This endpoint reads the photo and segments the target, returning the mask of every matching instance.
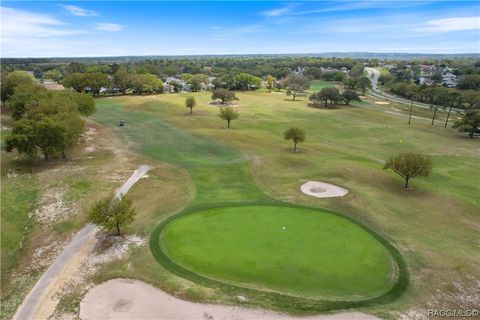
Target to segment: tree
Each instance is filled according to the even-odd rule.
[[[144,88],[143,86],[143,92],[150,93],[163,93],[163,88],[164,84],[162,80],[155,75],[148,73],[146,74],[142,74],[141,76],[143,79]]]
[[[47,90],[45,87],[34,84],[19,84],[15,89],[14,93],[10,99],[10,108],[12,112],[12,117],[15,121],[21,119],[26,111],[27,104],[31,103],[31,100],[38,97],[41,94],[46,94]]]
[[[16,149],[19,153],[34,157],[40,149],[47,160],[60,153],[65,158],[65,149],[77,143],[78,139],[85,129],[85,121],[81,118],[81,114],[85,115],[89,115],[95,112],[95,107],[93,97],[67,90],[57,91],[48,91],[40,87],[36,89],[26,88],[27,91],[18,90],[14,98],[16,120],[13,125],[12,133],[7,137],[6,141],[7,151],[10,152]],[[18,89],[22,89],[21,85]]]
[[[192,76],[191,76],[189,80],[187,81],[190,85],[190,89],[194,92],[199,91],[202,89],[202,84],[206,85],[208,82],[208,75],[204,74],[196,74]]]
[[[220,118],[227,121],[227,129],[230,129],[230,125],[231,121],[232,121],[239,118],[239,113],[232,107],[221,107],[218,115]]]
[[[135,74],[130,76],[129,86],[132,88],[135,94],[152,93],[163,93],[163,81],[156,76],[152,74],[146,73],[148,74]]]
[[[185,107],[190,109],[190,114],[194,113],[193,112],[193,108],[195,107],[196,103],[196,101],[194,97],[192,96],[188,96],[185,100]]]
[[[235,88],[241,90],[254,90],[260,88],[262,82],[261,78],[245,73],[241,73],[234,77],[235,84]]]
[[[415,86],[412,86],[414,87],[409,88],[406,93],[407,97],[408,97],[411,99],[411,103],[410,107],[408,124],[410,125],[411,124],[411,120],[413,109],[413,105],[414,99],[416,99],[418,97],[419,93],[417,89],[419,87]]]
[[[95,101],[93,97],[89,95],[75,92],[63,91],[61,91],[57,94],[61,95],[62,93],[66,98],[71,99],[71,103],[76,105],[76,109],[81,115],[85,116],[89,116],[95,113],[96,111]]]
[[[227,89],[221,88],[213,91],[212,96],[212,100],[215,100],[220,99],[222,104],[225,104],[234,100],[238,100],[238,99],[235,94],[236,93]]]
[[[385,85],[387,82],[391,81],[394,77],[392,75],[388,73],[389,74],[383,75],[383,74],[379,76],[378,81],[381,85]]]
[[[108,197],[96,202],[89,211],[88,215],[91,222],[107,230],[111,231],[115,230],[117,235],[121,235],[121,230],[134,222],[136,216],[136,212],[132,205],[132,201],[128,198],[115,198],[112,200]]]
[[[76,91],[78,92],[82,92],[86,86],[84,74],[80,73],[73,73],[68,76],[64,78],[63,83],[64,87],[68,88],[72,88]]]
[[[472,74],[474,75],[470,75],[462,76],[459,80],[457,86],[461,89],[480,89],[480,74]]]
[[[480,127],[480,110],[478,109],[468,109],[463,115],[461,119],[456,121],[452,127],[457,129],[461,132],[467,132],[470,138],[473,138],[475,132],[479,131]]]
[[[434,102],[432,120],[431,125],[434,125],[434,122],[436,118],[436,114],[440,105],[444,105],[446,100],[450,99],[449,98],[447,89],[443,87],[435,87],[434,91],[433,92],[433,104]]]
[[[61,124],[53,120],[52,118],[45,116],[38,120],[26,119],[22,119],[14,123],[12,129],[12,133],[5,138],[6,152],[11,152],[15,149],[21,154],[26,154],[29,156],[34,156],[39,148],[47,161],[51,158],[50,157],[60,152],[65,144],[65,136],[64,134],[66,130]]]
[[[342,100],[342,97],[339,92],[337,88],[333,87],[328,87],[324,88],[320,91],[316,93],[311,94],[309,98],[311,102],[315,105],[318,105],[322,103],[324,104],[324,107],[328,107],[328,103],[330,102],[330,104],[335,104]]]
[[[50,69],[52,70],[48,70],[44,75],[44,78],[47,79],[51,79],[58,82],[59,81],[63,78],[63,74],[57,69]]]
[[[130,77],[126,69],[122,67],[121,67],[114,73],[113,78],[113,83],[116,88],[124,95],[125,95],[127,90],[128,90],[130,82]]]
[[[83,83],[85,87],[90,87],[91,91],[94,96],[99,95],[102,87],[109,87],[110,83],[110,81],[108,75],[103,73],[86,73],[84,74],[83,75],[84,81]]]
[[[346,78],[345,78],[343,82],[344,87],[345,87],[352,90],[356,88],[357,84],[357,79],[350,77]]]
[[[348,105],[353,100],[358,101],[360,102],[361,100],[358,94],[355,90],[351,90],[347,89],[346,91],[345,89],[341,95],[341,97],[345,104]]]
[[[452,109],[455,108],[459,108],[463,106],[463,99],[460,93],[456,92],[449,92],[448,95],[448,99],[445,100],[443,106],[448,109],[447,117],[445,122],[444,127],[447,128],[448,123]]]
[[[2,104],[8,103],[11,97],[14,93],[17,86],[22,85],[34,85],[35,81],[34,77],[30,74],[26,72],[22,71],[14,71],[10,73],[4,78],[2,76],[1,87],[1,100]]]
[[[472,108],[480,109],[480,92],[473,90],[469,90],[463,94],[463,99],[469,109],[474,109]]]
[[[385,164],[384,169],[390,169],[405,179],[405,188],[408,189],[409,180],[418,177],[428,177],[432,166],[430,157],[415,153],[401,153],[396,156],[390,158]]]
[[[294,152],[296,152],[298,142],[299,143],[304,142],[306,138],[306,134],[305,131],[299,128],[291,127],[284,132],[284,139],[287,140],[292,140],[294,144],[293,149]]]
[[[304,94],[305,90],[309,89],[310,85],[310,80],[306,77],[294,74],[291,74],[286,80],[286,84],[287,94],[288,96],[292,96],[292,102],[298,96]]]
[[[266,87],[270,92],[274,89],[276,80],[275,79],[272,75],[268,75],[266,78]]]
[[[370,87],[371,83],[371,81],[366,77],[362,77],[357,80],[357,85],[360,90],[361,90],[363,96],[366,92],[366,89]]]
[[[364,67],[363,63],[359,62],[357,63],[356,63],[352,69],[351,68],[350,75],[353,77],[361,77],[363,75],[364,71]]]

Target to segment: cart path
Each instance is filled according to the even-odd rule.
[[[79,231],[52,264],[40,278],[20,306],[12,319],[15,320],[25,320],[47,318],[52,314],[55,309],[56,305],[52,298],[61,283],[65,283],[69,275],[76,271],[82,264],[86,256],[94,246],[96,241],[95,236],[99,228],[93,224],[88,224]],[[140,165],[123,185],[116,191],[115,198],[119,198],[126,194],[133,185],[149,171],[151,167],[147,165]]]

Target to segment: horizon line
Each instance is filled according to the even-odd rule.
[[[463,55],[480,56],[480,52],[469,52],[447,53],[436,53],[414,52],[381,52],[359,51],[327,51],[325,52],[299,53],[218,53],[180,54],[150,54],[128,55],[96,55],[74,56],[17,56],[19,57],[12,56],[6,57],[0,56],[0,59],[56,59],[89,58],[108,58],[149,57],[194,57],[217,56],[310,56],[315,55],[338,54],[347,55],[345,54],[350,54],[395,55],[409,55],[442,56],[453,56],[457,55],[459,56]]]

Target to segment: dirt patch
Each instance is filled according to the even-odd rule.
[[[113,279],[91,289],[84,297],[80,304],[80,319],[86,320],[93,319],[166,319],[170,320],[191,319],[221,319],[290,320],[297,319],[312,320],[379,320],[374,316],[357,312],[348,312],[331,315],[323,315],[298,317],[267,310],[232,306],[196,303],[178,299],[144,282],[128,279]]]
[[[72,211],[70,207],[65,199],[65,188],[53,188],[43,193],[41,198],[37,205],[37,208],[34,213],[34,216],[37,221],[45,227],[57,221],[65,219]]]

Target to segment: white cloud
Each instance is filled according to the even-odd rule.
[[[470,17],[459,17],[447,18],[431,20],[427,21],[424,26],[416,29],[417,31],[438,32],[460,31],[471,30],[476,30],[480,31],[480,16],[474,16]]]
[[[298,6],[298,4],[292,3],[293,4],[289,4],[281,8],[274,9],[262,12],[262,15],[269,17],[275,17],[285,15],[289,13],[294,8]]]
[[[2,31],[1,35],[3,43],[6,38],[11,40],[13,39],[18,42],[22,42],[22,38],[44,38],[79,34],[87,32],[82,30],[66,28],[64,23],[46,14],[40,14],[7,7],[1,7],[1,13],[2,19],[1,23]]]
[[[87,17],[88,16],[96,16],[99,14],[95,11],[86,9],[73,5],[64,5],[60,4],[59,6],[63,8],[67,11],[72,15],[77,16]]]
[[[119,24],[111,23],[98,23],[95,25],[95,29],[100,31],[115,32],[122,31],[124,28],[124,26]]]

